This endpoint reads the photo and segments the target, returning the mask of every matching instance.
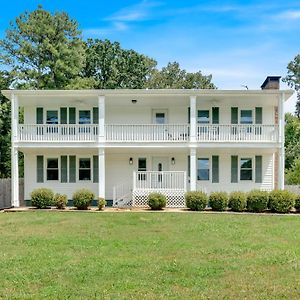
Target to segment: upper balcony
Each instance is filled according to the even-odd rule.
[[[191,141],[216,143],[221,142],[270,142],[274,143],[278,142],[278,125],[224,125],[220,124],[208,125],[197,124],[196,136],[194,141],[190,135],[190,124],[135,124],[106,124],[103,142],[114,143],[141,143],[154,142],[177,143],[186,143]],[[100,140],[99,135],[99,129],[98,125],[86,124],[61,124],[51,125],[41,124],[37,125],[21,124],[18,128],[18,136],[17,140],[20,142],[97,142]]]

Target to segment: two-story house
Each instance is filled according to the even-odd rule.
[[[122,205],[145,206],[149,192],[157,191],[167,195],[168,207],[184,207],[184,193],[189,190],[202,190],[208,193],[215,191],[248,191],[255,188],[265,190],[284,187],[284,117],[283,104],[293,93],[289,90],[279,90],[279,76],[266,78],[260,90],[181,90],[177,89],[139,90],[118,89],[114,90],[6,90],[1,92],[11,100],[12,118],[12,206],[19,206],[18,189],[18,151],[24,153],[24,174],[25,200],[30,199],[30,192],[39,187],[51,188],[54,192],[67,194],[70,200],[74,192],[81,188],[87,188],[93,191],[97,197],[103,197],[116,206]],[[19,113],[22,108],[25,122],[19,123]]]

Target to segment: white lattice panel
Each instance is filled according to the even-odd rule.
[[[171,207],[176,208],[185,207],[185,196],[184,198],[185,191],[183,190],[162,190],[155,189],[151,190],[134,190],[132,194],[132,206],[137,207],[147,207],[148,198],[149,194],[155,192],[160,193],[166,196],[167,200],[166,208],[167,207]]]

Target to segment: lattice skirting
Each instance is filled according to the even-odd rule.
[[[132,197],[132,206],[135,207],[147,207],[148,205],[147,206],[148,197],[150,193],[157,192],[162,194],[166,196],[167,200],[166,208],[167,207],[178,208],[185,207],[185,196],[184,198],[185,191],[181,189],[179,190],[164,190],[155,189],[151,190],[133,190]]]

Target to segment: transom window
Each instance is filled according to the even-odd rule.
[[[58,180],[59,178],[58,158],[48,158],[47,161],[47,180]]]
[[[209,158],[198,158],[197,178],[199,180],[209,180]]]
[[[47,110],[46,115],[46,124],[58,124],[58,111],[56,110]]]
[[[79,161],[79,180],[91,180],[91,162],[90,158],[80,158]]]
[[[198,110],[198,123],[203,124],[209,124],[210,120],[209,115],[209,110]]]
[[[241,110],[240,113],[240,124],[252,124],[253,122],[252,114],[252,110]]]
[[[241,158],[240,161],[240,180],[252,180],[252,172],[253,174],[252,165],[252,159],[250,158]]]
[[[79,124],[91,124],[91,112],[88,110],[80,110],[79,113]]]

